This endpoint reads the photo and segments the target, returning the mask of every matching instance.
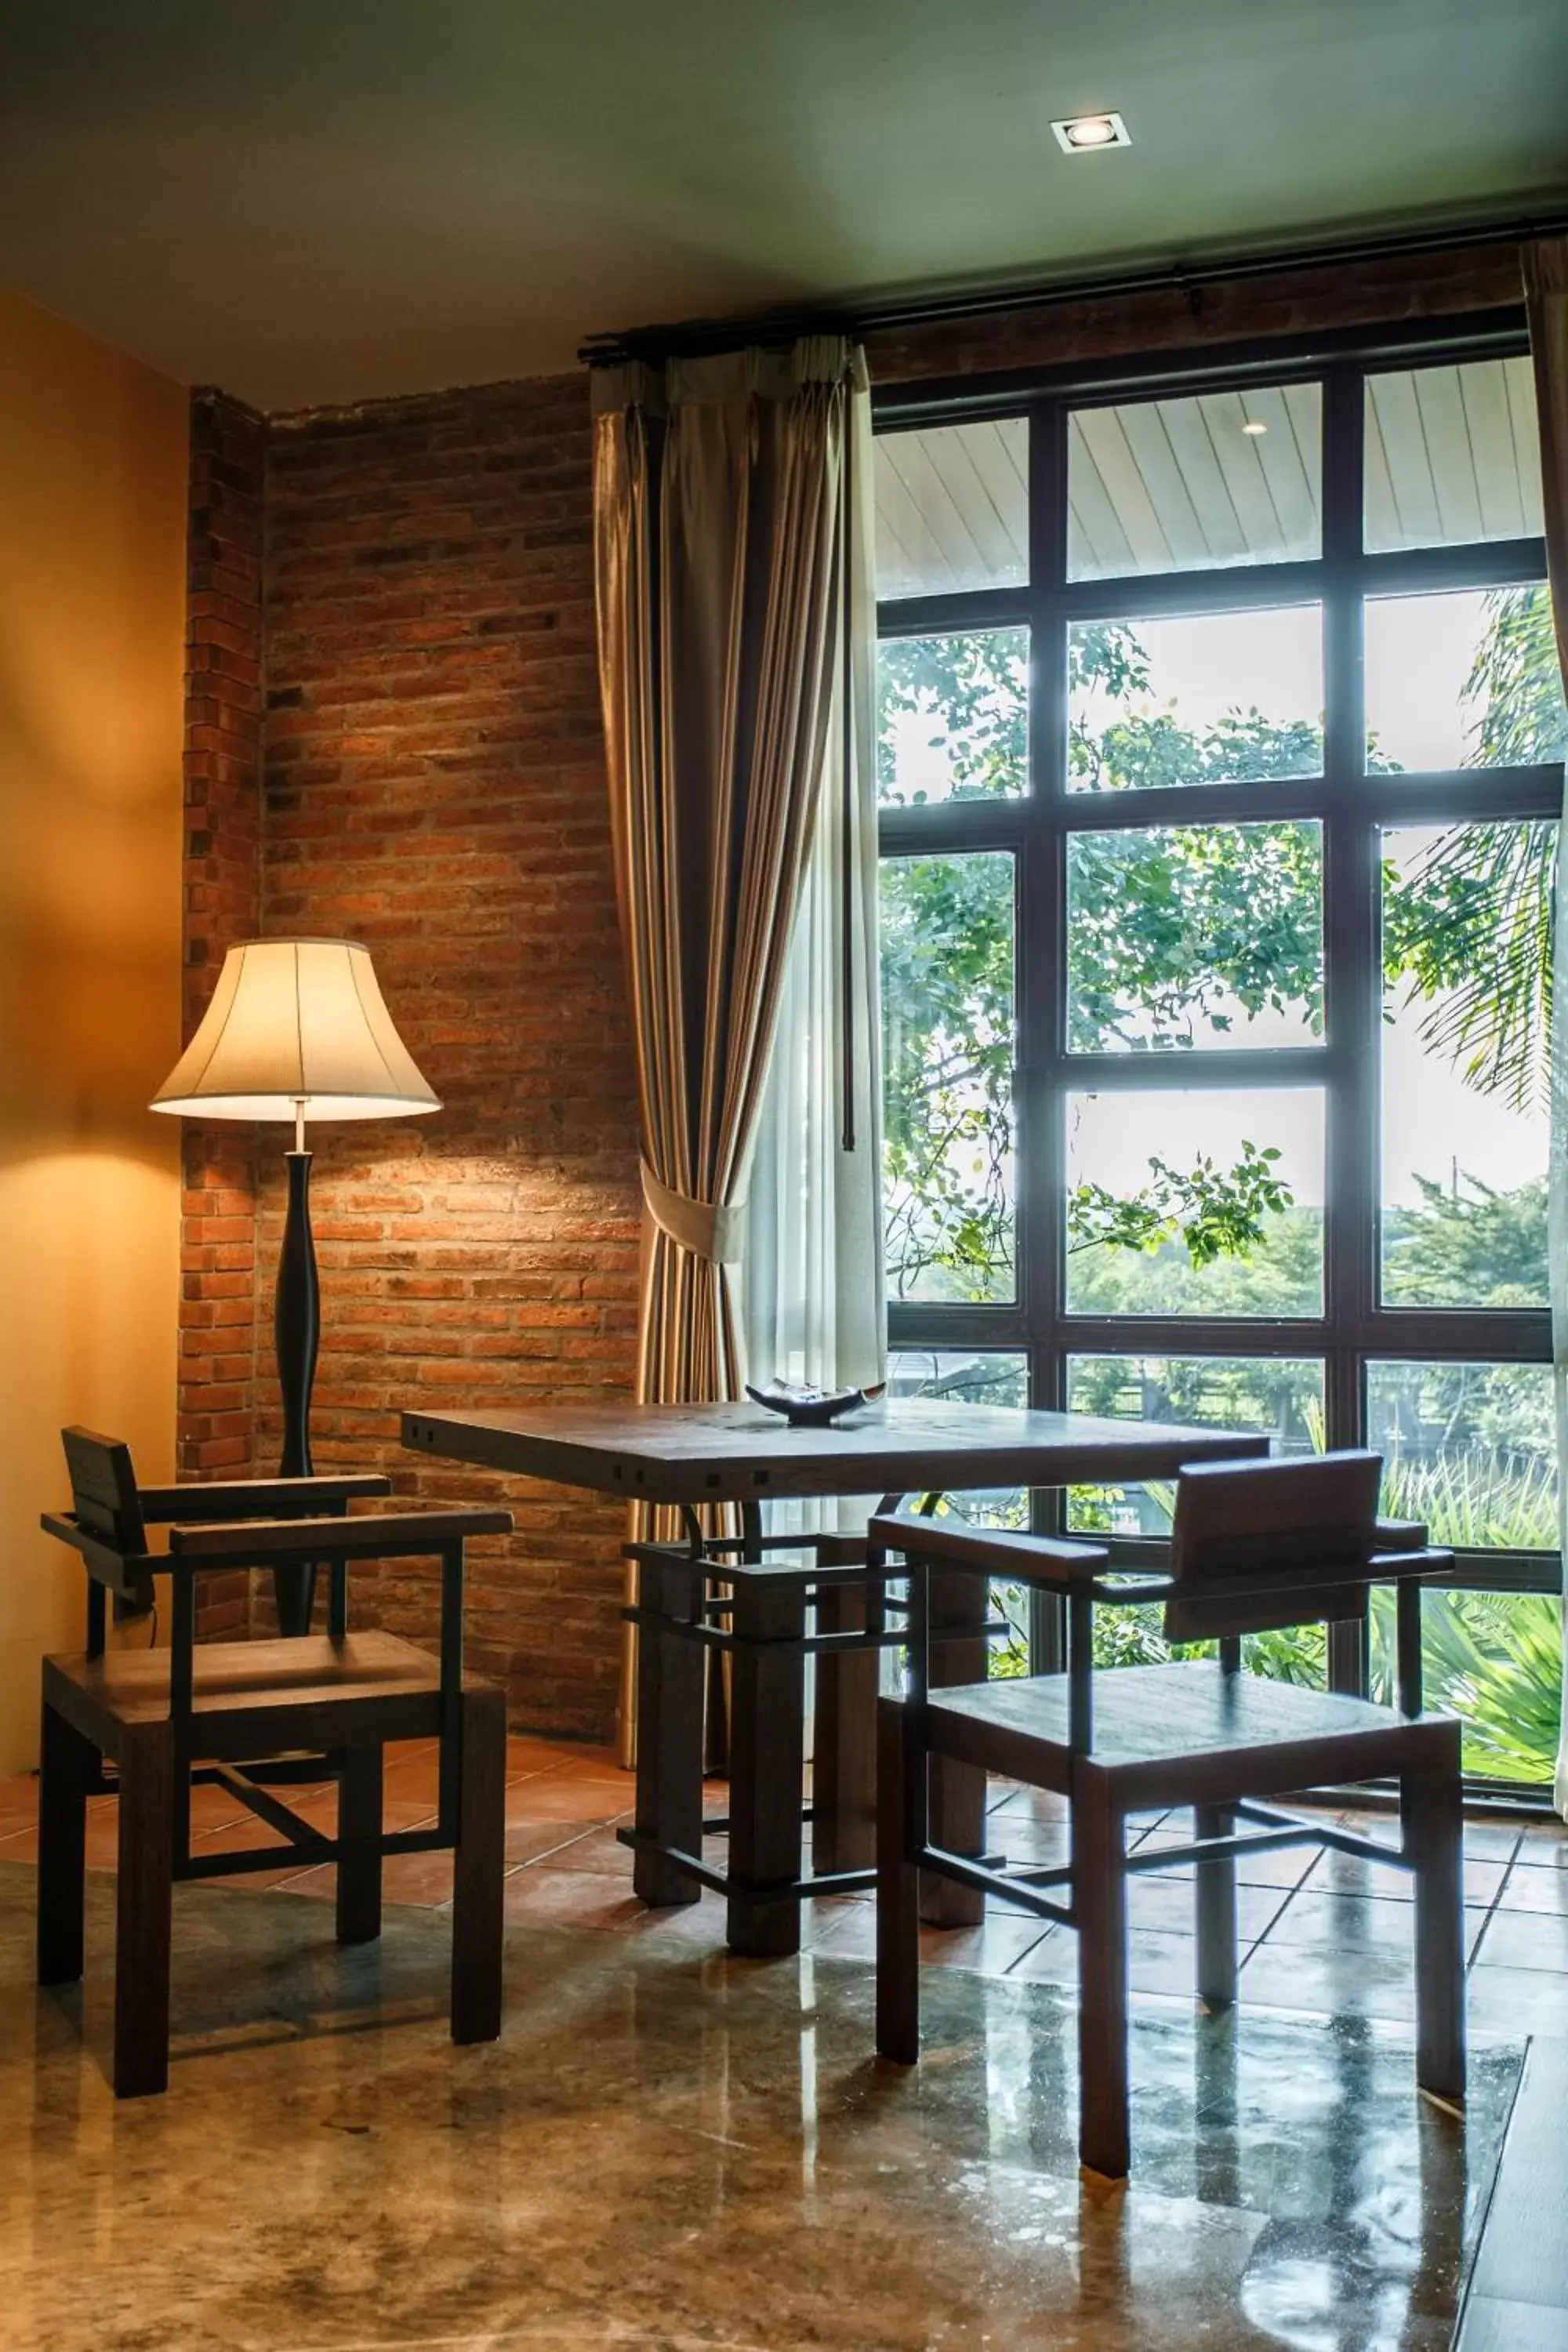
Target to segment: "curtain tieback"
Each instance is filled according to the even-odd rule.
[[[738,1264],[742,1257],[747,1212],[746,1201],[727,1205],[706,1202],[668,1188],[655,1176],[645,1160],[639,1164],[644,1202],[657,1227],[691,1255],[712,1264]]]

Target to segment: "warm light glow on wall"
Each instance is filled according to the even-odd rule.
[[[38,1509],[61,1499],[60,1425],[94,1422],[132,1441],[150,1478],[172,1475],[178,1310],[179,1138],[143,1108],[179,1044],[184,542],[187,502],[187,401],[181,388],[11,295],[0,294],[0,1774],[25,1769],[36,1757],[39,1655],[76,1637],[82,1580],[37,1529]]]

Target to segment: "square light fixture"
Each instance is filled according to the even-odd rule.
[[[1118,112],[1105,111],[1053,121],[1051,127],[1058,144],[1065,152],[1071,154],[1089,152],[1113,147],[1127,148],[1132,143],[1122,117]]]

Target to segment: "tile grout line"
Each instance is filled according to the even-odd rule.
[[[1502,1905],[1502,1897],[1510,1881],[1524,1837],[1521,1831],[1516,1837],[1513,1847],[1504,1864],[1496,1893],[1489,1905],[1485,1906],[1485,1915],[1480,1931],[1475,1941],[1474,1948],[1467,1953],[1465,1970],[1467,1982],[1480,1958],[1495,1916]]]

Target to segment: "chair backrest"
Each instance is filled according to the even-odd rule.
[[[60,1433],[72,1488],[74,1514],[82,1529],[119,1554],[139,1557],[146,1552],[145,1524],[129,1445],[79,1427],[68,1427]]]
[[[1239,1599],[1170,1600],[1165,1608],[1166,1638],[1185,1643],[1328,1620],[1365,1619],[1369,1588],[1363,1571],[1376,1548],[1376,1514],[1383,1460],[1373,1452],[1350,1451],[1290,1461],[1250,1461],[1194,1465],[1180,1472],[1173,1525],[1170,1568],[1172,1578],[1268,1580],[1268,1591]],[[1344,1582],[1323,1583],[1324,1571],[1347,1570]]]

